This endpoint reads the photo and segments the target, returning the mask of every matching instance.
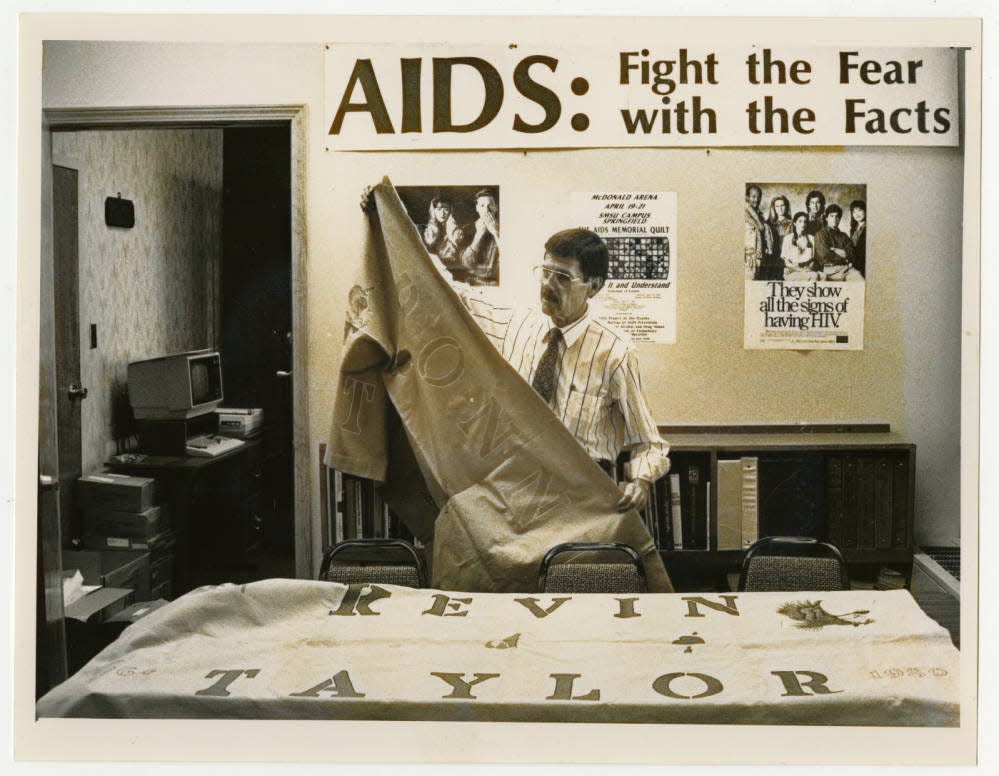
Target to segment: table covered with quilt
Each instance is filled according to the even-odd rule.
[[[38,701],[39,717],[433,720],[905,726],[956,726],[959,721],[959,656],[946,631],[925,615],[907,591],[854,591],[810,593],[560,594],[466,593],[396,587],[275,579],[243,585],[224,585],[196,590],[139,620],[74,676]]]

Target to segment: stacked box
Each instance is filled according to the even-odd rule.
[[[65,607],[66,626],[69,637],[68,651],[71,664],[80,662],[73,659],[77,639],[73,636],[74,620],[83,623],[102,623],[108,621],[133,604],[135,597],[135,590],[127,588],[103,587],[86,595]]]
[[[145,583],[141,590],[136,590],[136,601],[140,602],[152,599],[169,597],[172,591],[175,537],[170,528],[166,507],[156,504],[156,480],[146,477],[103,472],[79,478],[77,491],[78,503],[83,512],[85,531],[82,544],[85,548],[107,554],[142,552],[146,556]]]
[[[173,570],[174,566],[176,537],[172,531],[165,530],[147,539],[136,539],[88,534],[83,539],[84,546],[90,549],[112,552],[124,552],[141,551],[149,554],[149,598],[137,598],[138,601],[151,600],[162,598],[170,598],[172,594]]]
[[[143,512],[153,506],[156,500],[156,481],[152,478],[105,472],[101,472],[80,477],[77,482],[77,504],[84,509],[95,509],[138,513]]]
[[[86,533],[114,537],[121,537],[143,541],[147,541],[168,528],[166,517],[160,505],[154,505],[140,512],[123,511],[100,508],[91,508],[83,510]]]
[[[119,551],[63,551],[62,556],[63,569],[80,569],[86,585],[99,584],[106,588],[126,588],[134,591],[136,601],[149,600],[150,592],[150,557],[148,552],[139,550]]]
[[[247,438],[257,433],[263,426],[263,410],[259,408],[217,408],[215,412],[218,418],[218,434],[236,438]]]

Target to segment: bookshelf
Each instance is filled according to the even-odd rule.
[[[896,569],[911,579],[913,548],[915,445],[883,424],[796,426],[663,426],[660,430],[671,445],[672,473],[680,475],[681,487],[690,490],[688,470],[695,466],[701,473],[698,496],[706,508],[693,516],[704,523],[700,532],[695,531],[694,548],[680,549],[660,545],[664,562],[678,591],[722,590],[727,588],[727,575],[738,571],[746,547],[754,538],[770,535],[801,535],[829,541],[841,549],[848,563],[851,578],[861,585],[873,582],[882,567]],[[719,484],[719,473],[729,461],[755,461],[755,500],[757,529],[737,544],[731,540],[731,501],[719,512],[720,500],[725,500],[725,472]],[[684,511],[692,499],[688,496],[683,501]]]
[[[323,554],[333,545],[345,540],[364,538],[396,538],[419,544],[401,520],[388,506],[384,500],[379,485],[373,481],[337,471],[324,465],[326,442],[319,445],[320,477],[320,507],[322,550]]]
[[[849,564],[850,577],[861,585],[872,584],[882,567],[902,571],[907,582],[912,578],[915,446],[883,424],[795,426],[660,426],[661,433],[670,443],[671,473],[656,483],[649,506],[642,515],[678,592],[728,591],[728,576],[739,571],[747,544],[760,537],[770,535],[810,536],[839,546]],[[366,537],[413,538],[396,515],[387,509],[374,482],[342,474],[319,464],[323,549],[343,539]],[[750,469],[756,483],[749,501],[755,503],[756,529],[735,538],[720,520],[719,472],[730,462],[739,464],[748,458],[754,463],[735,469]],[[673,509],[680,506],[684,541],[675,542]],[[319,460],[323,461],[325,444],[320,446]]]

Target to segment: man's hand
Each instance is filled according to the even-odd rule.
[[[373,213],[375,208],[373,187],[369,185],[363,189],[360,201],[360,207],[363,212],[368,213]]]
[[[650,484],[644,480],[638,479],[628,482],[622,489],[623,495],[617,506],[618,512],[625,512],[632,508],[638,510],[644,508],[648,502],[649,490]]]

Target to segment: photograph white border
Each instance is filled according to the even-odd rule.
[[[550,751],[554,732],[546,725],[460,723],[445,734],[426,735],[426,723],[376,723],[380,729],[371,732],[369,723],[192,723],[177,721],[115,721],[113,737],[107,734],[107,722],[87,720],[47,720],[33,724],[31,731],[15,724],[15,754],[20,756],[67,757],[71,759],[107,759],[110,740],[120,744],[118,753],[127,760],[139,752],[130,743],[141,741],[142,756],[154,759],[249,759],[278,754],[284,759],[314,761],[375,759],[380,762],[417,760],[563,762],[565,750],[572,747],[574,761],[661,762],[665,741],[670,738],[670,763],[704,762],[703,753],[710,752],[709,763],[722,760],[719,739],[736,762],[847,763],[909,761],[912,749],[926,750],[929,736],[925,730],[883,732],[825,729],[818,731],[795,729],[793,738],[782,729],[734,728],[683,729],[682,742],[676,729],[622,731],[620,726],[587,725],[559,731],[556,752]],[[33,460],[23,453],[34,449],[37,426],[31,422],[29,400],[23,395],[24,384],[37,384],[36,347],[25,346],[38,331],[38,310],[24,303],[37,295],[37,271],[32,278],[28,256],[37,256],[38,183],[30,162],[38,160],[38,128],[40,101],[40,74],[30,70],[40,62],[40,46],[35,34],[48,36],[49,19],[22,17],[21,90],[19,97],[20,160],[27,174],[20,176],[17,253],[22,262],[16,285],[17,378],[22,391],[18,403],[6,400],[7,417],[18,417],[17,454],[4,450],[4,473],[17,470],[11,491],[18,496],[17,520],[33,513]],[[994,320],[979,330],[978,253],[980,247],[979,170],[985,178],[980,147],[970,141],[966,147],[965,217],[964,348],[965,379],[962,388],[964,408],[976,408],[978,403],[978,374],[967,370],[977,363],[981,333],[994,332]],[[149,22],[140,18],[78,17],[57,38],[72,30],[75,36],[109,38],[125,35]],[[962,474],[962,547],[987,546],[985,524],[979,546],[973,500],[979,477],[965,464]],[[265,19],[240,19],[236,25],[231,18],[211,20],[226,23],[236,38],[250,38],[268,28],[273,39],[293,39],[295,34],[289,25]],[[33,594],[16,596],[14,646],[22,655],[32,653],[33,624],[25,630],[24,622],[33,622]],[[973,411],[962,413],[962,460],[977,461],[978,432],[994,419],[991,409],[982,408],[981,427]],[[186,40],[211,38],[213,31],[186,19],[162,26],[155,36],[168,38],[183,27]],[[14,676],[16,690],[15,719],[24,712],[24,685],[33,683],[33,673],[20,661]],[[958,744],[967,751],[969,730],[946,731],[935,753],[942,756],[949,744]],[[895,3],[910,16],[948,11],[940,3]],[[973,627],[965,631],[962,660],[972,669],[977,661]],[[33,590],[33,582],[20,562],[12,590]],[[965,702],[975,703],[974,670],[963,671]],[[965,580],[977,573],[976,553],[962,553]],[[834,4],[840,14],[845,6],[863,6],[865,15],[891,4],[841,2]],[[21,558],[34,537],[21,534],[10,546]],[[781,739],[780,753],[758,751],[761,735],[767,740]],[[970,622],[975,597],[962,595],[962,622]],[[966,132],[970,138],[981,119],[968,105]],[[442,740],[461,740],[463,745],[449,756],[440,750]],[[231,746],[220,752],[218,742],[238,740],[243,748],[235,758]],[[987,477],[982,482],[983,507],[995,493]],[[983,594],[982,618],[995,614],[995,605]],[[268,739],[281,739],[278,749],[255,733],[257,725],[264,725]],[[179,10],[210,10],[209,3],[183,3]],[[977,51],[969,61],[969,94],[974,61],[982,65]],[[607,741],[624,756],[607,759]],[[995,277],[991,268],[981,274],[985,286]],[[715,3],[725,12],[739,11],[729,3]],[[983,469],[993,456],[982,450]],[[933,762],[933,752],[926,752],[922,764]],[[295,11],[300,4],[288,3],[282,10]],[[376,12],[377,3],[366,3],[363,9]],[[385,751],[385,740],[392,740],[394,752]],[[704,16],[703,5],[690,3],[686,12],[696,6]],[[996,212],[987,199],[984,212]],[[989,32],[994,32],[995,20],[988,20]],[[935,34],[948,24],[941,19]],[[4,306],[11,318],[14,304]],[[519,742],[515,750],[509,747],[512,740]],[[952,3],[952,7],[980,5]],[[982,677],[995,675],[990,668]],[[746,755],[755,748],[759,756]],[[626,10],[619,3],[616,12]]]

